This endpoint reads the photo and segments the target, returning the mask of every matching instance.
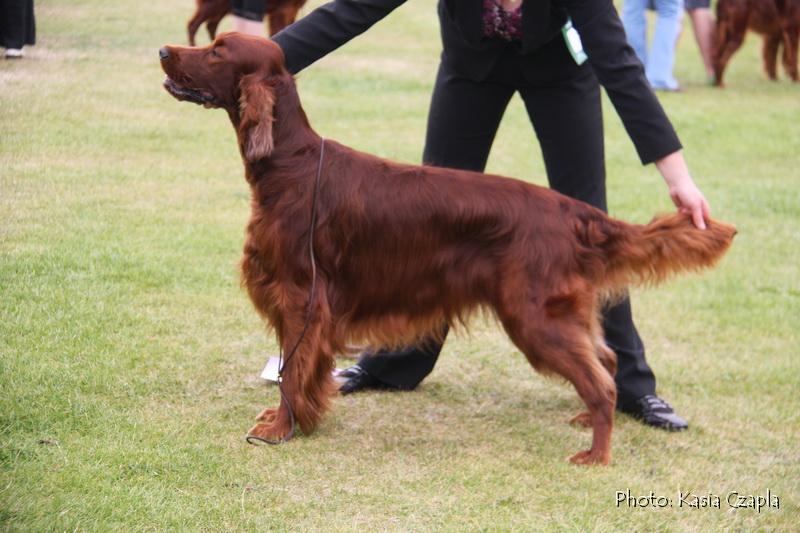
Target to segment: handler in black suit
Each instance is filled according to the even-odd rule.
[[[655,162],[678,209],[691,213],[696,226],[704,228],[709,206],[693,182],[680,151],[680,142],[644,76],[643,67],[628,44],[612,0],[440,0],[438,4],[443,50],[430,108],[423,163],[483,172],[499,122],[513,93],[520,92],[541,147],[551,188],[606,211],[604,154],[600,86],[604,86],[644,164]],[[294,74],[363,32],[406,0],[335,0],[315,10],[274,37],[285,53],[288,69]],[[686,428],[688,424],[655,394],[655,378],[645,359],[644,348],[632,321],[630,304],[627,299],[605,312],[604,323],[607,343],[618,355],[618,407],[654,426],[673,430]],[[357,365],[342,372],[344,393],[378,385],[411,390],[432,370],[441,349],[441,343],[430,340],[398,353],[379,352],[362,357]],[[570,19],[579,34],[588,60],[581,63],[577,47],[568,47],[565,26]],[[253,20],[259,14],[247,11],[247,1],[234,0],[234,14]],[[256,0],[255,10],[264,0]]]

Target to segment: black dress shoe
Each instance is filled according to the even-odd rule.
[[[348,394],[366,389],[382,388],[383,384],[378,380],[364,370],[364,369],[357,364],[342,370],[338,370],[334,371],[334,379],[341,384],[339,390],[342,394]]]
[[[686,420],[676,414],[670,405],[660,398],[654,395],[646,395],[630,403],[621,405],[619,410],[635,418],[640,420],[645,424],[653,427],[670,431],[681,431],[688,428],[688,424]]]

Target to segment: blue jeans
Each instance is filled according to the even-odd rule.
[[[622,11],[622,21],[630,44],[645,67],[645,74],[652,87],[656,89],[676,90],[680,87],[673,75],[676,42],[680,32],[683,9],[683,0],[625,0]],[[647,46],[647,28],[646,11],[648,7],[654,7],[657,14],[655,29],[649,52]]]

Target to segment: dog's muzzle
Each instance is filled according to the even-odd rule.
[[[164,88],[175,98],[182,101],[188,101],[208,107],[220,107],[215,97],[208,92],[197,89],[181,86],[168,76],[167,76],[163,83]]]

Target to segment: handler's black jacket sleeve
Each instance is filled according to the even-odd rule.
[[[287,69],[294,74],[361,34],[407,0],[335,0],[321,6],[275,35],[273,39],[282,49],[285,55]]]
[[[569,13],[581,38],[591,66],[614,106],[635,146],[642,163],[647,164],[681,149],[680,141],[645,77],[643,67],[628,43],[620,20],[611,0],[527,0],[523,9],[523,31],[535,31],[537,35],[525,35],[523,53],[534,52],[528,45],[541,45],[553,38],[561,38],[559,28]],[[287,69],[294,74],[365,31],[402,4],[406,0],[334,0],[318,8],[274,36],[273,40],[285,51]],[[474,72],[463,72],[466,77],[479,78],[491,69],[487,62],[498,56],[503,45],[495,41],[481,40],[479,19],[482,0],[448,0],[440,3],[439,12],[442,19],[442,38],[446,57],[450,56],[453,63],[467,68],[474,64]],[[455,54],[462,54],[468,57],[451,58]]]
[[[581,38],[583,45],[597,78],[605,89],[638,153],[642,163],[646,164],[660,159],[680,149],[681,144],[661,105],[649,85],[641,63],[627,40],[622,24],[611,0],[562,0]]]

